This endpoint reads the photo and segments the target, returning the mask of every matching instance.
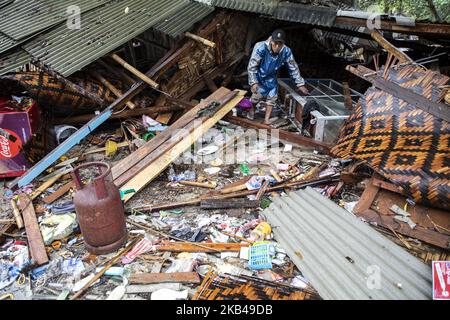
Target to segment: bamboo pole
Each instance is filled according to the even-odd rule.
[[[212,48],[215,48],[217,44],[211,41],[194,34],[187,32],[186,31],[185,36],[201,43]]]
[[[98,73],[94,71],[90,72],[106,87],[118,98],[120,98],[123,96],[123,92],[122,92],[106,79],[103,77]],[[133,102],[129,101],[126,105],[131,109],[135,109],[137,107],[136,106]]]
[[[111,57],[114,60],[118,63],[123,67],[132,73],[140,79],[145,82],[152,87],[157,88],[159,87],[159,84],[152,80],[143,73],[138,70],[129,64],[119,56],[116,54],[112,54]]]

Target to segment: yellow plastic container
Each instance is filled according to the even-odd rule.
[[[106,156],[114,156],[116,154],[118,147],[117,143],[111,140],[108,140],[105,145],[106,152]]]
[[[265,239],[272,231],[271,226],[266,222],[261,222],[250,234],[251,239],[254,241],[260,241]]]

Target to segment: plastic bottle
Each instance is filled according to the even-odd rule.
[[[262,241],[270,234],[272,230],[270,225],[266,222],[261,222],[254,230],[250,232],[250,240],[254,242],[261,241]]]

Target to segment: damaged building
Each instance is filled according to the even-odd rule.
[[[402,15],[364,12],[353,7],[352,1],[206,0],[100,0],[94,1],[0,0],[0,175],[1,179],[0,244],[0,300],[415,300],[448,299],[450,258],[450,98],[449,23],[422,21]],[[374,274],[373,265],[383,270],[379,286],[367,286],[367,277]],[[260,84],[271,76],[275,79],[273,88]]]

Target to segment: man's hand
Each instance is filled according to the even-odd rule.
[[[251,88],[252,93],[256,94],[258,91],[257,91],[259,88],[259,84],[257,83],[255,83]]]
[[[305,87],[307,86],[302,85],[304,86],[299,86],[298,85],[297,90],[305,95],[308,95],[309,94],[309,90]]]

